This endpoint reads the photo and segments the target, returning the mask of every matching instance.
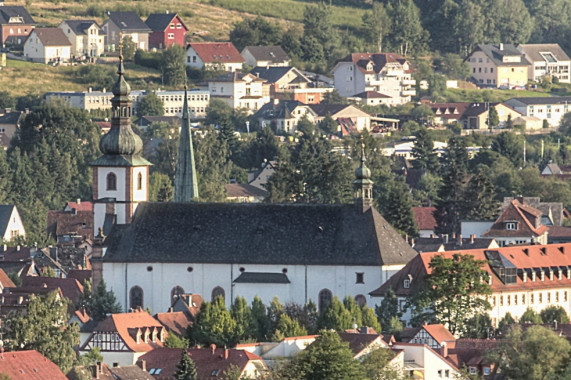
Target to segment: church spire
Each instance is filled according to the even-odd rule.
[[[181,126],[178,157],[175,178],[174,202],[188,202],[199,197],[195,163],[193,149],[191,128],[190,119],[190,114],[188,108],[188,101],[187,88],[185,84],[183,112]]]
[[[364,143],[362,135],[361,137],[361,155],[360,166],[356,169],[355,174],[356,179],[353,181],[354,195],[354,203],[357,209],[364,212],[365,211],[372,206],[373,200],[372,194],[373,182],[370,178],[371,176],[371,170],[365,165],[366,159],[364,149]]]

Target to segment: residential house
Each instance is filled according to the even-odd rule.
[[[16,286],[6,273],[0,267],[0,293],[2,293],[3,292],[5,288],[12,288]]]
[[[77,279],[73,278],[50,277],[32,276],[26,276],[22,278],[22,287],[33,293],[45,291],[58,291],[61,295],[63,297],[71,301],[70,310],[75,310],[75,304],[77,306],[82,297],[84,292],[84,287]]]
[[[337,332],[343,342],[348,343],[353,355],[353,359],[361,359],[365,357],[373,351],[380,348],[388,349],[389,345],[383,340],[383,336],[366,327],[362,327],[355,330],[348,330],[344,332]]]
[[[4,5],[0,7],[0,46],[4,46],[12,44],[17,45],[22,45],[34,28],[36,23],[25,8],[22,6],[10,6]]]
[[[315,123],[318,116],[309,106],[298,101],[291,100],[281,101],[277,98],[260,108],[254,115],[254,116],[262,126],[268,126],[278,133],[282,133],[293,134],[297,127],[297,125],[302,118],[306,117],[310,122]]]
[[[459,120],[463,125],[464,130],[471,131],[488,131],[493,128],[504,128],[509,119],[513,121],[522,115],[521,113],[505,103],[472,103],[464,111]],[[498,115],[499,123],[497,126],[489,126],[489,112],[492,107],[495,109]],[[530,128],[537,125],[529,124]]]
[[[565,181],[571,178],[571,166],[567,165],[559,165],[556,163],[551,162],[542,170],[541,175],[544,176],[548,176],[553,175],[554,177]]]
[[[389,96],[392,100],[391,104],[395,105],[408,103],[416,93],[415,88],[416,82],[412,77],[413,69],[409,61],[400,55],[393,53],[353,53],[338,61],[332,71],[334,78],[335,87],[341,96],[350,97],[360,94],[366,91],[375,91],[384,95]]]
[[[392,106],[395,102],[394,98],[393,98],[388,95],[383,94],[377,91],[364,91],[353,96],[349,99],[353,99],[357,102],[364,105],[375,106],[381,105]]]
[[[290,93],[294,90],[299,89],[307,89],[311,80],[294,67],[254,67],[250,73],[265,80],[268,85],[269,91],[269,96],[273,98],[277,97],[281,94],[286,93]]]
[[[486,249],[498,248],[499,246],[495,240],[490,238],[480,238],[473,234],[467,238],[460,234],[458,235],[453,234],[450,236],[446,235],[439,236],[421,237],[410,239],[411,247],[418,252],[441,252],[465,249],[481,249],[488,248]]]
[[[49,210],[47,216],[47,231],[48,235],[55,239],[60,244],[65,244],[81,242],[93,238],[93,210],[85,211],[79,211],[75,208],[69,211]]]
[[[109,19],[101,26],[106,36],[106,40],[107,50],[114,50],[118,47],[120,38],[124,39],[130,37],[137,49],[145,50],[149,50],[149,35],[152,31],[133,10],[126,12],[108,12]]]
[[[522,202],[522,198],[511,200],[503,210],[490,229],[481,236],[495,239],[500,247],[512,244],[547,244],[548,231],[548,227],[543,224],[543,212]]]
[[[153,124],[164,124],[172,126],[173,128],[180,129],[181,119],[179,116],[142,116],[136,123],[138,127],[142,130],[146,130]]]
[[[231,42],[194,42],[187,45],[186,54],[186,65],[196,69],[219,70],[233,72],[241,69],[245,61],[238,51]]]
[[[166,329],[169,334],[172,333],[180,337],[186,336],[187,329],[192,326],[194,319],[189,318],[187,314],[181,311],[171,311],[164,313],[158,313],[154,315],[154,318],[162,324]]]
[[[263,202],[266,197],[267,197],[268,193],[267,191],[255,186],[248,184],[231,183],[225,185],[226,191],[226,199],[229,201],[243,203],[256,203]]]
[[[149,49],[165,49],[174,44],[184,47],[186,46],[186,33],[188,32],[188,28],[179,15],[175,13],[172,14],[167,11],[166,13],[158,14],[156,13],[150,14],[145,23],[151,30],[149,37]]]
[[[330,117],[338,123],[338,131],[347,136],[348,133],[343,133],[345,131],[351,133],[359,133],[363,131],[370,131],[371,127],[371,115],[355,106],[350,104],[312,104],[308,106],[317,114],[316,122],[320,122],[328,116]]]
[[[414,141],[403,140],[388,144],[382,151],[383,155],[391,157],[393,156],[405,158],[403,159],[407,160],[411,160],[415,159],[412,153],[415,143]],[[447,147],[447,143],[444,142],[434,141],[434,152],[440,157],[445,151]]]
[[[458,368],[465,368],[470,376],[478,375],[482,376],[486,379],[491,379],[496,370],[494,362],[490,359],[488,353],[497,349],[500,341],[493,339],[476,339],[462,338],[456,340],[453,346],[448,349],[448,355],[446,358]]]
[[[453,363],[446,359],[447,355],[447,349],[439,350],[432,349],[428,345],[417,343],[394,342],[391,346],[393,350],[400,350],[404,351],[404,374],[412,378],[429,380],[450,379],[461,378],[462,374],[460,368],[456,367]]]
[[[0,146],[6,150],[8,148],[12,138],[19,129],[21,123],[26,114],[23,112],[17,111],[13,111],[10,109],[6,109],[1,111],[0,112]]]
[[[453,334],[451,334],[445,326],[441,324],[429,324],[425,323],[421,326],[413,329],[415,331],[412,337],[406,340],[409,343],[425,344],[435,350],[440,350],[449,343],[455,341],[456,339]]]
[[[558,128],[564,115],[570,111],[571,96],[563,96],[561,97],[541,97],[519,98],[513,98],[503,103],[510,107],[511,107],[523,115],[530,117],[535,117],[541,120],[546,120],[550,128]]]
[[[566,211],[561,202],[541,202],[539,197],[526,197],[520,196],[516,198],[510,197],[504,197],[503,203],[501,207],[502,210],[507,208],[514,199],[516,199],[521,203],[532,207],[542,212],[541,220],[541,224],[548,226],[563,226],[566,216],[567,209]]]
[[[285,51],[279,46],[247,46],[242,50],[241,54],[244,59],[246,64],[253,67],[285,67],[289,66],[291,59]]]
[[[265,159],[261,165],[261,169],[248,173],[248,183],[253,186],[257,187],[257,188],[262,190],[266,190],[265,186],[270,176],[274,174],[277,163],[276,161],[269,161]]]
[[[0,241],[12,241],[20,237],[25,240],[26,234],[25,229],[19,213],[17,207],[14,205],[0,205]]]
[[[463,102],[457,102],[453,103],[427,103],[429,107],[430,107],[434,114],[432,122],[437,125],[447,125],[452,124],[459,123],[466,109],[470,108],[471,103]]]
[[[541,82],[543,78],[548,77],[555,78],[561,83],[571,83],[570,73],[571,71],[571,60],[562,48],[557,44],[521,44],[516,47],[531,64],[528,69],[528,81],[534,81]]]
[[[25,247],[19,245],[14,247],[10,247],[5,244],[0,245],[0,268],[7,274],[13,273],[21,278],[25,276],[40,276],[40,270],[36,265],[33,256],[35,253],[35,248]]]
[[[155,380],[155,377],[149,374],[146,370],[135,365],[125,366],[108,366],[107,364],[100,362],[86,366],[78,366],[74,367],[73,371],[67,374],[69,380],[83,380],[87,379],[91,380]]]
[[[528,84],[528,71],[531,64],[526,58],[523,53],[510,44],[505,44],[501,43],[498,45],[487,45],[481,44],[476,46],[472,52],[463,60],[470,65],[472,78],[478,86],[483,87],[508,88],[522,87]]]
[[[60,28],[37,28],[32,31],[24,44],[24,56],[33,62],[44,63],[44,64],[53,63],[68,62],[71,58],[71,48],[72,44],[64,33]]]
[[[126,366],[135,364],[143,354],[163,347],[168,333],[162,324],[156,320],[146,311],[141,310],[128,313],[113,314],[108,317],[97,325],[85,343],[81,346],[79,350],[82,355],[95,348],[99,348],[105,364],[115,366]]]
[[[434,234],[434,229],[437,224],[433,214],[436,209],[435,207],[414,207],[412,208],[415,220],[419,230],[419,237],[429,237]]]
[[[319,335],[309,335],[305,336],[298,336],[285,338],[279,342],[246,343],[237,345],[235,349],[247,351],[252,354],[260,356],[269,367],[273,368],[284,359],[289,359],[293,357],[313,343],[318,336]]]
[[[23,350],[25,351],[4,352],[0,354],[0,373],[8,379],[15,380],[43,380],[47,379],[54,380],[66,380],[68,379],[59,368],[56,364],[35,350]]]
[[[184,99],[185,90],[177,91],[158,90],[153,92],[163,101],[164,115],[167,116],[176,116],[181,118]],[[189,111],[191,119],[203,119],[206,115],[206,109],[209,105],[211,94],[207,91],[203,91],[196,89],[187,91],[187,99],[189,107]],[[147,95],[151,92],[145,92],[144,95]],[[142,97],[137,99],[137,101],[142,100]]]
[[[244,350],[219,348],[213,345],[209,348],[197,348],[187,349],[188,354],[195,365],[198,379],[225,378],[227,374],[237,368],[238,378],[257,378],[267,371],[267,367],[261,357]],[[145,367],[149,374],[153,376],[156,380],[171,380],[176,370],[182,354],[182,349],[176,348],[159,348],[151,351],[140,357],[137,363],[138,366]]]
[[[507,246],[494,249],[463,249],[454,251],[438,252],[426,252],[420,253],[409,262],[406,266],[377,289],[369,293],[373,297],[383,297],[390,290],[394,291],[399,301],[399,305],[403,309],[408,299],[419,291],[424,285],[424,279],[427,274],[431,273],[430,262],[434,256],[439,255],[449,258],[456,254],[465,254],[472,255],[477,260],[481,260],[485,263],[482,267],[489,275],[487,280],[491,286],[492,292],[488,299],[492,307],[488,312],[493,326],[497,326],[500,321],[508,311],[517,321],[528,307],[538,312],[549,306],[561,306],[569,314],[569,292],[571,288],[571,260],[568,252],[571,252],[571,243],[564,244]],[[410,310],[406,310],[403,320],[410,321]]]
[[[253,113],[258,110],[264,105],[270,102],[270,98],[264,90],[265,82],[266,81],[250,73],[246,74],[234,71],[213,78],[208,81],[208,89],[211,98],[215,98],[225,101],[232,109],[242,109],[249,113]]]
[[[60,23],[59,27],[64,33],[70,42],[71,44],[71,56],[75,58],[85,58],[99,57],[104,51],[104,37],[103,32],[98,24],[93,20],[65,20]]]

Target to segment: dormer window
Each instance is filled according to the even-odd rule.
[[[406,289],[410,288],[410,280],[408,279],[404,279],[403,283],[403,287]]]
[[[505,229],[508,230],[517,230],[517,222],[507,222],[505,225]]]

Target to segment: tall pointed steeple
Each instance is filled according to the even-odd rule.
[[[370,179],[371,175],[370,169],[365,165],[366,159],[364,151],[364,144],[362,136],[361,139],[361,160],[360,166],[356,169],[355,174],[356,179],[353,181],[354,195],[354,202],[356,209],[363,212],[367,210],[372,206],[373,200],[372,192],[373,186],[373,181]]]
[[[193,148],[190,118],[190,114],[188,108],[188,98],[186,84],[185,86],[183,112],[181,124],[181,130],[180,134],[178,158],[175,175],[174,202],[190,202],[191,200],[199,198],[198,186]]]

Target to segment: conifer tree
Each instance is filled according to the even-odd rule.
[[[195,342],[208,345],[213,343],[219,346],[228,346],[233,347],[236,343],[235,336],[236,324],[229,311],[225,308],[224,297],[218,296],[212,303],[208,302],[203,302],[195,323],[192,327],[191,332],[191,337]]]
[[[483,173],[483,171],[480,171],[469,180],[466,186],[464,197],[464,209],[463,214],[467,219],[474,220],[492,220],[497,211],[498,206],[495,199],[496,193],[493,185],[488,176]]]
[[[365,305],[361,306],[362,312],[362,325],[368,327],[372,328],[374,330],[378,333],[382,333],[382,326],[380,325],[375,313],[374,309]]]
[[[195,364],[188,353],[187,349],[181,349],[181,359],[177,365],[177,369],[174,374],[174,378],[178,380],[197,380],[197,372]]]
[[[426,128],[420,128],[416,136],[416,139],[412,151],[412,155],[414,158],[412,164],[414,168],[425,169],[430,172],[434,172],[438,170],[438,158],[436,153],[434,150],[434,143],[431,136]]]
[[[412,197],[408,189],[408,187],[403,181],[395,180],[388,193],[388,201],[382,208],[382,214],[393,227],[411,236],[418,236],[418,230],[412,209]]]
[[[357,304],[354,298],[350,296],[345,296],[343,300],[343,305],[347,311],[348,311],[351,316],[352,320],[352,325],[357,325],[358,327],[362,326],[362,312],[361,308]]]
[[[270,326],[267,314],[266,307],[257,295],[252,302],[251,311],[251,315],[253,327],[254,336],[257,342],[261,342],[265,340],[269,332]]]
[[[335,296],[324,312],[322,312],[320,316],[318,321],[318,325],[320,329],[332,329],[338,331],[343,331],[352,328],[353,322],[353,318],[350,312],[346,309],[341,301]]]
[[[244,297],[237,296],[234,301],[231,307],[230,312],[232,317],[236,323],[235,338],[236,342],[247,340],[252,338],[255,334],[253,330],[252,315],[251,311]]]

